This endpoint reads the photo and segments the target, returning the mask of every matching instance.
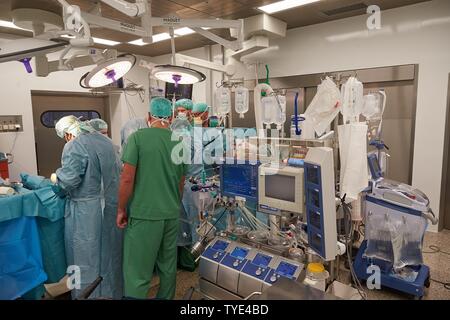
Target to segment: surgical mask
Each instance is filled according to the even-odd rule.
[[[186,115],[184,114],[179,114],[175,120],[171,123],[170,127],[171,131],[176,132],[183,134],[185,133],[189,133],[191,128],[191,124],[188,120]]]

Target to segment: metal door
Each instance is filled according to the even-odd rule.
[[[42,92],[32,92],[32,100],[33,114],[38,174],[43,176],[48,177],[58,168],[61,166],[61,156],[65,141],[57,136],[54,127],[54,123],[64,116],[71,114],[78,116],[83,116],[84,119],[101,118],[107,121],[106,102],[104,97],[98,97],[75,94],[57,94]]]
[[[450,155],[449,151],[450,147],[450,76],[449,74],[448,94],[448,98],[446,114],[446,121],[445,136],[444,147],[443,166],[442,173],[440,210],[439,225],[439,232],[443,228],[450,230],[450,170]]]

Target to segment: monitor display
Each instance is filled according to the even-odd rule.
[[[295,203],[295,177],[293,176],[274,174],[276,175],[265,175],[265,196],[269,198],[277,199]]]
[[[173,96],[175,95],[176,100],[182,99],[184,98],[188,99],[192,99],[193,84],[178,84],[177,88],[174,87],[176,86],[172,83],[167,82],[166,84],[165,91],[165,97],[170,100],[172,100]]]
[[[247,256],[249,250],[241,247],[236,247],[231,254],[232,257],[242,260]]]
[[[239,196],[247,199],[256,201],[258,193],[258,165],[240,164],[223,164],[221,167],[221,191],[224,196]]]
[[[297,269],[297,266],[283,261],[281,261],[276,270],[276,273],[280,275],[285,277],[292,278],[294,275]]]
[[[255,266],[256,265],[260,267],[267,268],[272,258],[272,257],[258,253],[255,257],[252,262]]]
[[[212,247],[212,249],[219,251],[225,251],[229,244],[228,242],[220,240],[217,240]]]

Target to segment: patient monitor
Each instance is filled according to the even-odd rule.
[[[259,207],[259,211],[271,214],[280,215],[282,211],[285,211],[297,214],[302,214],[304,205],[304,185],[303,168],[285,166],[283,167],[273,167],[268,164],[259,166],[258,191]]]

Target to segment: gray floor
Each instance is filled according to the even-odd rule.
[[[450,255],[439,253],[425,253],[433,251],[428,246],[433,245],[437,246],[443,251],[450,252],[450,230],[445,230],[439,233],[427,233],[425,237],[423,253],[425,263],[430,267],[431,273],[431,278],[444,282],[450,282]],[[189,288],[196,285],[198,280],[198,272],[188,272],[179,270],[177,277],[177,290],[175,299],[182,299]],[[387,289],[375,290],[366,290],[369,300],[390,300],[409,299],[405,295]],[[426,300],[432,300],[441,299],[450,300],[450,291],[445,289],[443,285],[432,281],[430,286],[424,298]],[[155,279],[150,293],[150,297],[155,296],[158,288],[158,280]],[[343,281],[346,277],[345,270],[340,276]],[[194,294],[192,298],[195,300],[200,298],[199,294]]]

